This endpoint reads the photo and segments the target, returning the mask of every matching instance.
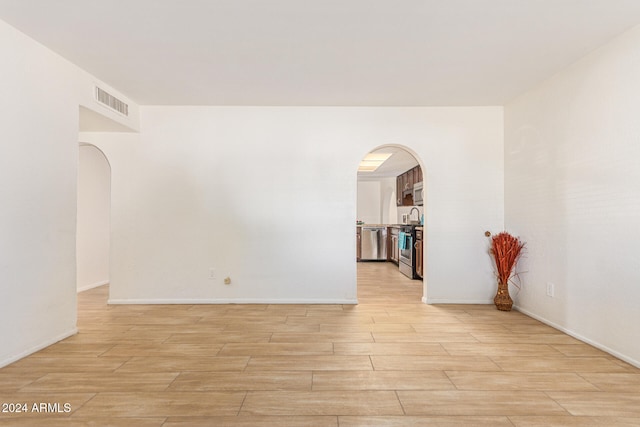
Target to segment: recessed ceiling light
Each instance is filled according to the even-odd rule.
[[[369,153],[361,162],[358,169],[359,172],[372,172],[376,170],[390,157],[391,157],[392,153],[383,153],[377,152],[375,153]]]

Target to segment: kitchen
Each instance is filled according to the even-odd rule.
[[[372,151],[363,159],[358,170],[358,193],[356,231],[356,258],[358,262],[388,262],[398,266],[398,271],[411,279],[422,280],[424,273],[423,263],[424,209],[424,195],[423,172],[418,160],[409,152],[399,147],[388,146]]]

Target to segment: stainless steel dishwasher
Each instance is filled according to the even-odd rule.
[[[365,261],[370,260],[387,260],[387,228],[378,226],[363,226],[361,229],[361,260]]]

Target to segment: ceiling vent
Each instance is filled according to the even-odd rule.
[[[123,115],[128,117],[128,104],[110,94],[99,87],[96,86],[95,95],[96,101],[112,110],[117,112]]]

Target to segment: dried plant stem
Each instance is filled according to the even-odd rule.
[[[494,300],[498,309],[507,311],[511,310],[512,303],[508,290],[508,284],[516,263],[521,255],[524,244],[517,238],[506,232],[502,232],[492,237],[491,252],[495,259],[498,281],[498,291]]]

